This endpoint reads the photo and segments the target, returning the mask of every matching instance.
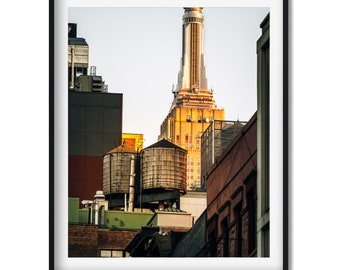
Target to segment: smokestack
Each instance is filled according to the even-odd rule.
[[[135,158],[132,154],[131,156],[130,171],[130,179],[129,196],[129,201],[128,210],[129,212],[133,212],[134,196],[135,177]]]

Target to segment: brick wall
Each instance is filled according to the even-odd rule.
[[[114,231],[106,229],[101,229],[96,226],[88,225],[69,225],[68,234],[68,251],[69,257],[100,257],[100,249],[113,250],[124,250],[138,232],[136,231]]]
[[[120,231],[100,230],[99,228],[98,235],[98,249],[103,249],[124,250],[138,232],[136,231]]]
[[[68,233],[68,251],[69,257],[98,257],[98,237],[97,226],[69,225]]]

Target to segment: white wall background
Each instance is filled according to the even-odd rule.
[[[339,269],[340,263],[338,259],[339,227],[338,209],[339,201],[339,174],[337,170],[339,157],[339,131],[338,127],[340,113],[339,98],[339,74],[340,46],[339,31],[340,19],[337,0],[308,1],[290,1],[290,65],[290,111],[291,115],[290,134],[291,171],[290,175],[291,205],[290,219],[291,265],[292,270],[325,268],[330,269]],[[0,226],[2,253],[0,264],[0,269],[18,269],[23,268],[48,269],[48,0],[17,1],[2,2],[0,10],[0,29],[1,33],[0,52],[1,65],[0,106],[1,137],[0,144],[1,161],[0,172],[2,215]],[[33,204],[39,200],[47,203],[36,208]]]

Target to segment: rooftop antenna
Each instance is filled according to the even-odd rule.
[[[90,69],[90,75],[92,76],[96,76],[96,66],[91,66]]]

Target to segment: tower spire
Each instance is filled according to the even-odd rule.
[[[178,86],[178,90],[183,88],[192,90],[207,89],[207,81],[205,68],[204,64],[203,43],[203,38],[204,18],[202,12],[202,8],[184,8],[185,12],[182,18],[182,34],[183,38],[182,43],[182,47],[181,68],[179,74]]]
[[[204,61],[203,39],[204,35],[204,17],[202,12],[203,8],[201,7],[185,7],[182,19],[182,55],[180,65],[180,70],[178,76],[178,81],[176,89],[174,92],[174,97],[173,106],[196,106],[204,104],[204,107],[216,108],[215,102],[213,98],[212,91],[208,89],[208,80],[206,74],[206,69]]]

